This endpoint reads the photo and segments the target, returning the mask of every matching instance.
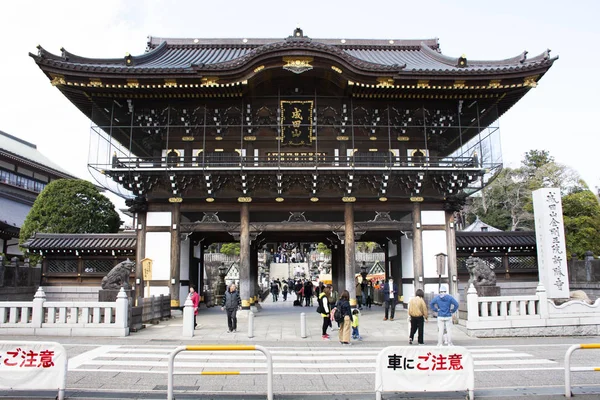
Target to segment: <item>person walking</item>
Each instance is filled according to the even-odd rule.
[[[197,325],[197,321],[196,319],[198,314],[198,310],[200,298],[193,285],[191,285],[189,289],[189,296],[193,304],[194,310],[194,329],[196,329]]]
[[[271,291],[273,302],[277,302],[278,301],[279,287],[276,281],[272,281],[271,286]]]
[[[307,307],[312,306],[312,302],[313,288],[312,282],[310,280],[306,280],[305,284],[304,285],[304,294],[303,294],[305,301],[305,307]]]
[[[355,278],[355,289],[357,304],[359,310],[363,309],[362,308],[362,300],[363,302],[362,296],[363,298],[362,289],[362,285],[359,283],[358,278]]]
[[[397,295],[398,291],[398,285],[393,281],[393,277],[391,275],[385,285],[384,283],[383,290],[384,304],[385,310],[384,321],[388,320],[388,315],[390,316],[390,321],[394,320],[396,304]],[[390,306],[391,308],[391,313],[388,313]]]
[[[366,287],[365,291],[363,294],[364,297],[366,294],[366,302],[365,306],[369,309],[371,309],[371,308],[374,292],[373,284],[371,280],[369,280]]]
[[[330,336],[327,333],[327,328],[332,326],[330,313],[329,298],[331,287],[327,285],[323,287],[323,288],[318,298],[318,307],[320,308],[321,316],[323,317],[322,332],[322,340],[330,340]]]
[[[445,283],[440,286],[440,293],[431,300],[430,307],[433,312],[437,312],[438,337],[437,346],[442,346],[443,342],[444,329],[446,330],[448,346],[453,346],[452,339],[452,314],[458,311],[459,305],[456,299],[452,296],[447,294],[448,287]]]
[[[225,293],[223,297],[223,302],[221,310],[226,310],[227,315],[228,329],[228,333],[234,332],[235,334],[237,327],[237,321],[236,314],[238,309],[241,305],[241,299],[238,291],[235,284],[231,284],[229,288]]]
[[[341,294],[338,303],[336,304],[336,308],[339,308],[341,312],[343,317],[343,321],[340,325],[338,336],[339,340],[342,345],[350,345],[351,327],[352,316],[352,312],[349,300],[349,292],[345,289]]]
[[[423,345],[424,343],[424,322],[428,317],[428,313],[427,306],[423,298],[424,297],[424,293],[422,289],[418,289],[415,296],[408,302],[408,312],[410,319],[410,329],[409,344],[413,344],[414,336],[418,329],[418,344]]]

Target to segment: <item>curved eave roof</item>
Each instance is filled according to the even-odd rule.
[[[106,250],[122,250],[135,251],[137,244],[137,238],[135,233],[101,234],[62,234],[36,233],[33,237],[26,241],[22,246],[29,249],[29,251],[66,250],[95,251]]]
[[[39,64],[61,70],[103,74],[136,75],[167,74],[196,74],[225,73],[251,67],[265,58],[284,55],[295,56],[322,56],[359,72],[396,76],[425,74],[450,76],[491,75],[525,72],[548,69],[558,57],[550,58],[549,50],[528,60],[526,52],[505,60],[467,60],[467,65],[460,68],[458,59],[441,54],[437,39],[421,40],[350,40],[344,41],[336,39],[312,39],[304,37],[283,39],[178,39],[150,38],[146,54],[138,56],[130,56],[118,59],[96,59],[77,56],[63,49],[59,57],[38,46],[38,55],[30,54]]]

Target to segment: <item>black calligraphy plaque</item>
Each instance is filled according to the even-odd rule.
[[[281,126],[282,146],[307,146],[311,145],[313,138],[312,115],[313,117],[313,101],[281,101]]]

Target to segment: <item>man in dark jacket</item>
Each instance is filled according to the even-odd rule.
[[[231,284],[229,288],[225,293],[223,299],[223,303],[221,309],[226,311],[227,315],[228,327],[228,333],[234,332],[235,334],[237,327],[237,321],[236,314],[238,309],[241,305],[241,299],[239,293],[236,289],[236,284]]]
[[[385,311],[384,321],[388,320],[388,311],[391,306],[390,320],[392,321],[394,320],[396,303],[397,299],[398,289],[398,285],[393,281],[393,277],[391,275],[388,280],[384,285],[383,290],[383,296]]]

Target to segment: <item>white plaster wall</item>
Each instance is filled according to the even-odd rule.
[[[402,278],[414,278],[413,259],[413,240],[408,238],[403,235],[400,240],[402,255],[401,253],[402,267]]]
[[[393,243],[393,242],[388,240],[387,242],[388,246],[388,253],[389,257],[392,257],[397,255],[398,253],[398,248],[397,244]]]
[[[153,280],[170,280],[170,262],[171,232],[146,232],[146,244],[145,253],[146,257],[153,260],[153,267],[152,274]]]
[[[147,212],[147,218],[146,222],[147,226],[163,226],[171,227],[171,212]]]
[[[438,277],[435,255],[439,253],[447,254],[446,235],[446,231],[422,231],[423,245],[423,256],[424,278]],[[441,277],[447,277],[447,266],[445,269],[445,274]]]
[[[421,214],[421,221],[422,225],[441,225],[445,224],[445,212],[443,211],[422,211]]]
[[[189,258],[190,238],[181,241],[180,250],[180,280],[189,280],[190,273],[189,275],[190,262]],[[180,285],[180,296],[179,298],[182,306],[189,292],[189,285]],[[197,287],[197,283],[193,282],[192,283]]]
[[[150,289],[149,296],[152,296],[169,295],[169,287],[167,286],[151,286]]]

